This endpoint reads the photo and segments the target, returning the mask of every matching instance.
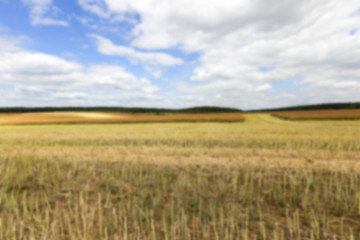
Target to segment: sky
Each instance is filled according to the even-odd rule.
[[[179,108],[208,105],[251,109],[256,109],[331,102],[355,102],[360,100],[360,2],[356,0],[229,0],[223,1],[211,0],[0,0],[0,106],[111,106]]]

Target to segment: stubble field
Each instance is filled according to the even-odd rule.
[[[321,110],[299,111],[285,111],[273,112],[272,114],[277,117],[284,118],[282,119],[297,120],[343,120],[360,119],[360,109],[348,109],[346,110]]]
[[[295,122],[280,119],[267,114],[244,114],[246,120],[242,122],[159,123],[31,125],[0,125],[0,239],[172,239],[216,239],[220,240],[241,239],[360,239],[360,121],[317,121]]]

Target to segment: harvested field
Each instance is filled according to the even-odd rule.
[[[243,121],[244,119],[243,115],[239,113],[227,113],[205,114],[169,114],[163,115],[141,114],[106,113],[84,112],[52,112],[48,113],[33,113],[11,114],[0,114],[0,124],[35,124],[58,123],[98,123],[141,122],[174,122],[188,121],[192,122],[201,121]]]
[[[245,122],[160,123],[134,124],[122,124],[0,125],[0,240],[15,239],[82,239],[205,240],[300,240],[304,239],[323,240],[360,240],[360,120],[348,121],[288,121],[265,114],[244,114]]]
[[[360,119],[360,109],[354,109],[352,110],[318,110],[296,111],[286,111],[272,112],[272,115],[278,117],[285,119],[294,120],[323,120],[330,119],[334,120],[339,119],[339,120],[354,119]]]

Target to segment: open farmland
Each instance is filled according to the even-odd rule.
[[[26,113],[4,114],[0,114],[0,124],[34,124],[57,123],[115,123],[138,122],[179,122],[183,121],[187,122],[206,121],[243,121],[244,119],[241,113],[226,113],[204,114],[165,114],[161,115],[149,114],[129,114],[123,113],[79,112],[51,112],[47,113]]]
[[[297,120],[324,120],[329,119],[336,120],[356,119],[360,119],[360,109],[349,109],[345,110],[321,110],[299,111],[285,111],[273,112],[272,114],[277,117],[284,118],[282,119]]]
[[[191,122],[120,124],[0,125],[0,239],[166,239],[193,240],[208,239],[277,239],[281,240],[320,239],[360,239],[360,121],[320,121],[292,122],[273,117],[269,114],[244,114],[246,120],[242,122]]]

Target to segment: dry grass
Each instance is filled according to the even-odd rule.
[[[58,123],[98,123],[141,122],[175,122],[188,121],[192,122],[201,121],[243,121],[244,119],[241,113],[228,113],[206,114],[171,114],[163,115],[141,114],[104,113],[84,112],[54,112],[52,113],[35,113],[13,114],[0,114],[0,124],[35,124]]]
[[[167,239],[192,240],[209,239],[263,239],[295,240],[306,239],[360,239],[360,140],[360,121],[317,121],[295,122],[278,119],[266,114],[247,114],[245,122],[220,123],[216,122],[198,123],[99,124],[59,125],[0,125],[0,239]]]
[[[360,109],[356,109],[352,110],[319,110],[297,111],[285,111],[273,112],[272,115],[285,119],[294,120],[315,120],[320,119],[318,120],[333,119],[360,119]]]

